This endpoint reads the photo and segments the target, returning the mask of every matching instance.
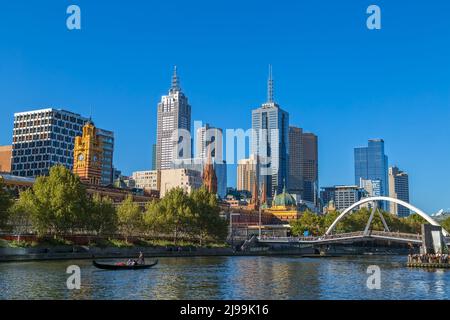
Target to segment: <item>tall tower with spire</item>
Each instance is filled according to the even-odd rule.
[[[264,184],[267,193],[266,195],[267,199],[272,199],[275,193],[282,193],[284,182],[288,180],[289,124],[289,114],[285,111],[275,102],[274,95],[274,79],[271,65],[270,64],[267,86],[268,90],[267,95],[267,101],[258,108],[252,111],[252,128],[254,131],[254,138],[252,141],[252,153],[259,158],[259,174],[258,179],[261,189]]]
[[[160,170],[173,168],[176,159],[184,159],[191,158],[192,154],[190,141],[182,141],[185,137],[182,133],[183,130],[190,133],[191,125],[191,107],[188,102],[188,98],[182,92],[176,66],[175,65],[171,85],[168,95],[164,95],[158,105],[157,118],[157,132],[156,155],[156,169]]]

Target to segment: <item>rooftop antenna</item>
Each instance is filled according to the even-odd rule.
[[[268,88],[268,103],[273,103],[274,101],[274,83],[272,69],[272,65],[269,65],[269,71]]]
[[[175,92],[180,91],[179,80],[177,73],[177,67],[175,64],[174,69],[173,75],[172,77],[172,81],[171,92]]]

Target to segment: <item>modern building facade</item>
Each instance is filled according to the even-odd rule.
[[[196,170],[187,169],[183,168],[184,169],[173,169],[161,170],[160,194],[161,198],[165,196],[167,192],[174,188],[180,187],[181,188],[188,193],[195,189],[199,189],[203,184],[202,176],[200,172]]]
[[[278,104],[274,102],[273,85],[273,80],[271,68],[270,68],[268,84],[268,97],[267,102],[260,107],[252,111],[252,127],[253,131],[252,140],[251,153],[256,155],[260,161],[258,179],[261,191],[264,183],[267,187],[267,198],[272,199],[275,193],[279,194],[283,192],[284,186],[289,184],[288,179],[288,170],[289,162],[288,158],[289,146],[289,115],[286,111],[282,110]]]
[[[250,192],[255,189],[255,185],[257,182],[258,163],[255,155],[251,155],[249,159],[243,159],[238,161],[237,170],[237,191],[246,191]]]
[[[360,179],[369,180],[381,180],[381,195],[387,196],[389,191],[388,184],[388,158],[385,154],[384,140],[380,139],[370,139],[367,147],[359,147],[354,149],[355,171],[355,184],[359,186]]]
[[[314,203],[317,208],[319,201],[319,171],[318,148],[318,138],[315,134],[311,133],[302,133],[303,169],[302,173],[303,181],[303,189],[302,200],[309,202]]]
[[[362,198],[368,196],[365,190],[356,185],[343,185],[341,186],[327,187],[322,189],[321,196],[322,194],[322,199],[325,204],[329,204],[330,202],[334,202],[335,209],[339,211],[343,211],[362,199]]]
[[[410,199],[409,192],[409,178],[408,173],[401,171],[398,167],[394,166],[389,168],[389,197],[398,199],[409,203]],[[390,212],[400,217],[406,217],[410,215],[410,210],[405,207],[401,206],[394,203],[390,203]]]
[[[225,199],[227,192],[227,165],[225,161],[219,162],[214,158],[211,158],[210,160],[213,166],[217,179],[218,184],[217,185],[217,193],[220,198]],[[198,171],[201,176],[205,169],[208,159],[198,158],[192,158],[190,159],[186,159],[182,161],[177,161],[174,165],[174,169],[186,169]]]
[[[334,206],[334,200],[336,187],[322,187],[320,193],[320,197],[322,204],[324,207],[328,205],[332,201]]]
[[[160,189],[160,171],[156,170],[153,170],[149,171],[143,171],[133,172],[132,177],[132,178],[135,182],[135,187],[141,189],[148,190],[152,190],[159,191]]]
[[[192,158],[191,139],[187,140],[180,130],[190,133],[191,123],[191,107],[188,102],[187,98],[181,90],[179,83],[179,79],[177,75],[176,66],[175,68],[172,80],[172,85],[169,91],[169,94],[162,97],[161,101],[158,105],[157,118],[157,133],[156,156],[156,170],[172,169],[177,159],[185,159]]]
[[[9,173],[11,172],[12,152],[12,146],[0,146],[0,173]]]
[[[367,193],[368,196],[373,197],[381,196],[381,181],[379,180],[368,180],[360,178],[360,187],[364,189]]]
[[[206,123],[205,125],[197,129],[196,136],[196,157],[206,159],[209,157],[214,158],[218,161],[223,161],[223,130],[219,128],[213,127]]]
[[[12,174],[24,177],[34,177],[48,174],[51,167],[55,165],[63,165],[72,171],[74,159],[73,155],[75,136],[82,136],[82,129],[84,125],[88,120],[80,115],[68,111],[52,108],[44,109],[26,112],[16,113],[14,117],[13,143],[12,150]]]
[[[289,175],[288,182],[289,180],[288,189],[288,193],[303,196],[304,184],[303,173],[304,169],[303,148],[303,132],[302,128],[290,126],[289,129]]]
[[[77,136],[75,139],[74,154],[74,161],[73,172],[80,177],[80,180],[85,183],[93,185],[102,185],[103,155],[103,150],[102,139],[98,134],[97,129],[91,121],[88,121],[84,127],[82,136]]]
[[[152,165],[151,170],[156,170],[157,166],[156,164],[157,162],[156,158],[157,160],[156,152],[157,154],[157,146],[158,145],[154,144],[152,146]]]
[[[114,136],[114,132],[102,129],[97,128],[97,134],[101,142],[103,148],[102,153],[102,171],[101,184],[105,186],[112,185],[114,181],[113,176],[113,168],[114,148],[115,140]]]
[[[206,123],[205,125],[197,129],[196,136],[196,157],[193,162],[197,162],[201,161],[202,165],[199,169],[203,174],[208,161],[210,161],[212,166],[214,169],[217,180],[217,193],[222,199],[226,197],[227,179],[227,164],[223,157],[223,130],[219,128],[213,127]]]

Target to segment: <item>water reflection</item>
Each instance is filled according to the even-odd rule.
[[[136,271],[104,271],[93,268],[90,261],[0,263],[0,299],[149,299],[153,300],[186,299],[257,299],[276,299],[280,300],[299,299],[449,299],[450,270],[425,270],[404,268],[402,257],[358,257],[315,259],[292,257],[208,257],[206,258],[170,258],[160,259],[160,264],[153,269]],[[74,264],[80,265],[82,272],[82,290],[69,291],[66,287],[66,268]],[[371,290],[367,288],[367,268],[371,265],[378,265],[381,269],[382,290]]]

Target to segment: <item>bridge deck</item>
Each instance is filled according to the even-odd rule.
[[[377,239],[382,240],[403,243],[409,243],[422,244],[422,236],[417,234],[377,231],[372,231],[367,234],[365,234],[363,230],[359,232],[355,232],[331,235],[326,235],[319,237],[262,237],[257,240],[262,243],[283,243],[290,244],[288,243],[297,244],[324,244],[328,243],[351,242]],[[446,238],[446,243],[450,245],[450,238]]]

